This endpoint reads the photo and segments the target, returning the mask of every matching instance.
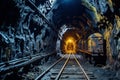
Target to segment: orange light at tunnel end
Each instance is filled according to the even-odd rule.
[[[64,52],[67,54],[75,54],[77,50],[77,45],[76,40],[72,37],[68,37],[65,41],[64,48]]]

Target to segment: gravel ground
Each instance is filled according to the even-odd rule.
[[[5,75],[4,75],[2,80],[33,80],[40,74],[44,71],[50,66],[52,65],[50,64],[52,64],[58,59],[52,58],[51,59],[43,64],[39,65],[31,65],[30,69],[26,70],[25,70],[22,68],[20,69],[18,73],[8,73]],[[90,72],[93,72],[94,76],[98,79],[95,80],[120,80],[120,70],[116,71],[113,71],[109,69],[105,69],[104,67],[99,67],[92,65],[87,62],[83,62],[85,63],[82,63],[82,65],[84,68],[86,70]],[[42,79],[45,80],[47,79]]]

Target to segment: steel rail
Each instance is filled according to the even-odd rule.
[[[83,68],[82,67],[78,60],[75,56],[73,53],[73,55],[75,60],[79,66],[87,80],[91,80],[90,79]]]
[[[70,55],[69,53],[69,56],[65,62],[63,66],[55,79],[55,80],[59,80],[60,77],[67,64],[70,58],[71,53]]]
[[[48,69],[47,67],[47,70],[46,70],[35,79],[36,80],[41,80],[42,77],[51,69],[58,63],[66,56],[64,54],[64,56],[51,65]]]

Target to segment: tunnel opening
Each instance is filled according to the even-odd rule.
[[[61,47],[62,52],[68,54],[75,54],[77,50],[77,45],[76,41],[73,36],[69,36],[67,37],[66,37],[62,40]]]
[[[59,49],[56,49],[60,51],[57,53],[64,54],[76,54],[77,53],[79,49],[78,48],[78,43],[80,39],[80,37],[79,30],[77,28],[71,27],[67,25],[65,25],[60,28],[62,29],[59,33],[59,40],[57,40],[57,43],[59,44],[55,45],[60,47],[56,47]]]

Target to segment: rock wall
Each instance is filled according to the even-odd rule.
[[[51,8],[51,2],[50,4],[49,0],[28,0],[30,1],[22,0],[1,0],[0,3],[0,14],[0,35],[0,62],[7,61],[17,58],[21,58],[27,56],[31,56],[35,54],[41,53],[42,56],[42,52],[46,52],[47,51],[49,52],[54,51],[55,47],[56,42],[55,44],[56,37],[55,33],[48,23],[44,20],[46,20],[45,17],[38,16],[41,15],[46,16],[48,12],[49,12]],[[31,6],[29,1],[36,5],[34,6],[37,7],[39,11],[40,9],[41,14],[37,11]],[[6,10],[3,10],[4,9]]]
[[[119,34],[120,36],[120,14],[119,16],[120,12],[120,5],[119,7],[120,1],[118,0],[86,0],[90,3],[94,10],[94,13],[98,15],[96,17],[99,30],[103,35],[105,40],[106,40],[106,52],[108,59],[108,64],[114,64],[119,58],[120,50],[119,46],[120,48],[119,42],[120,38]]]
[[[108,60],[108,64],[114,64],[114,63],[118,58],[120,51],[119,47],[120,47],[119,43],[120,35],[119,37],[120,33],[120,21],[119,23],[120,17],[120,5],[119,7],[120,1],[118,0],[82,0],[82,5],[83,5],[89,9],[93,14],[94,21],[95,21],[99,29],[99,32],[103,35],[105,40],[106,40],[106,52]]]

